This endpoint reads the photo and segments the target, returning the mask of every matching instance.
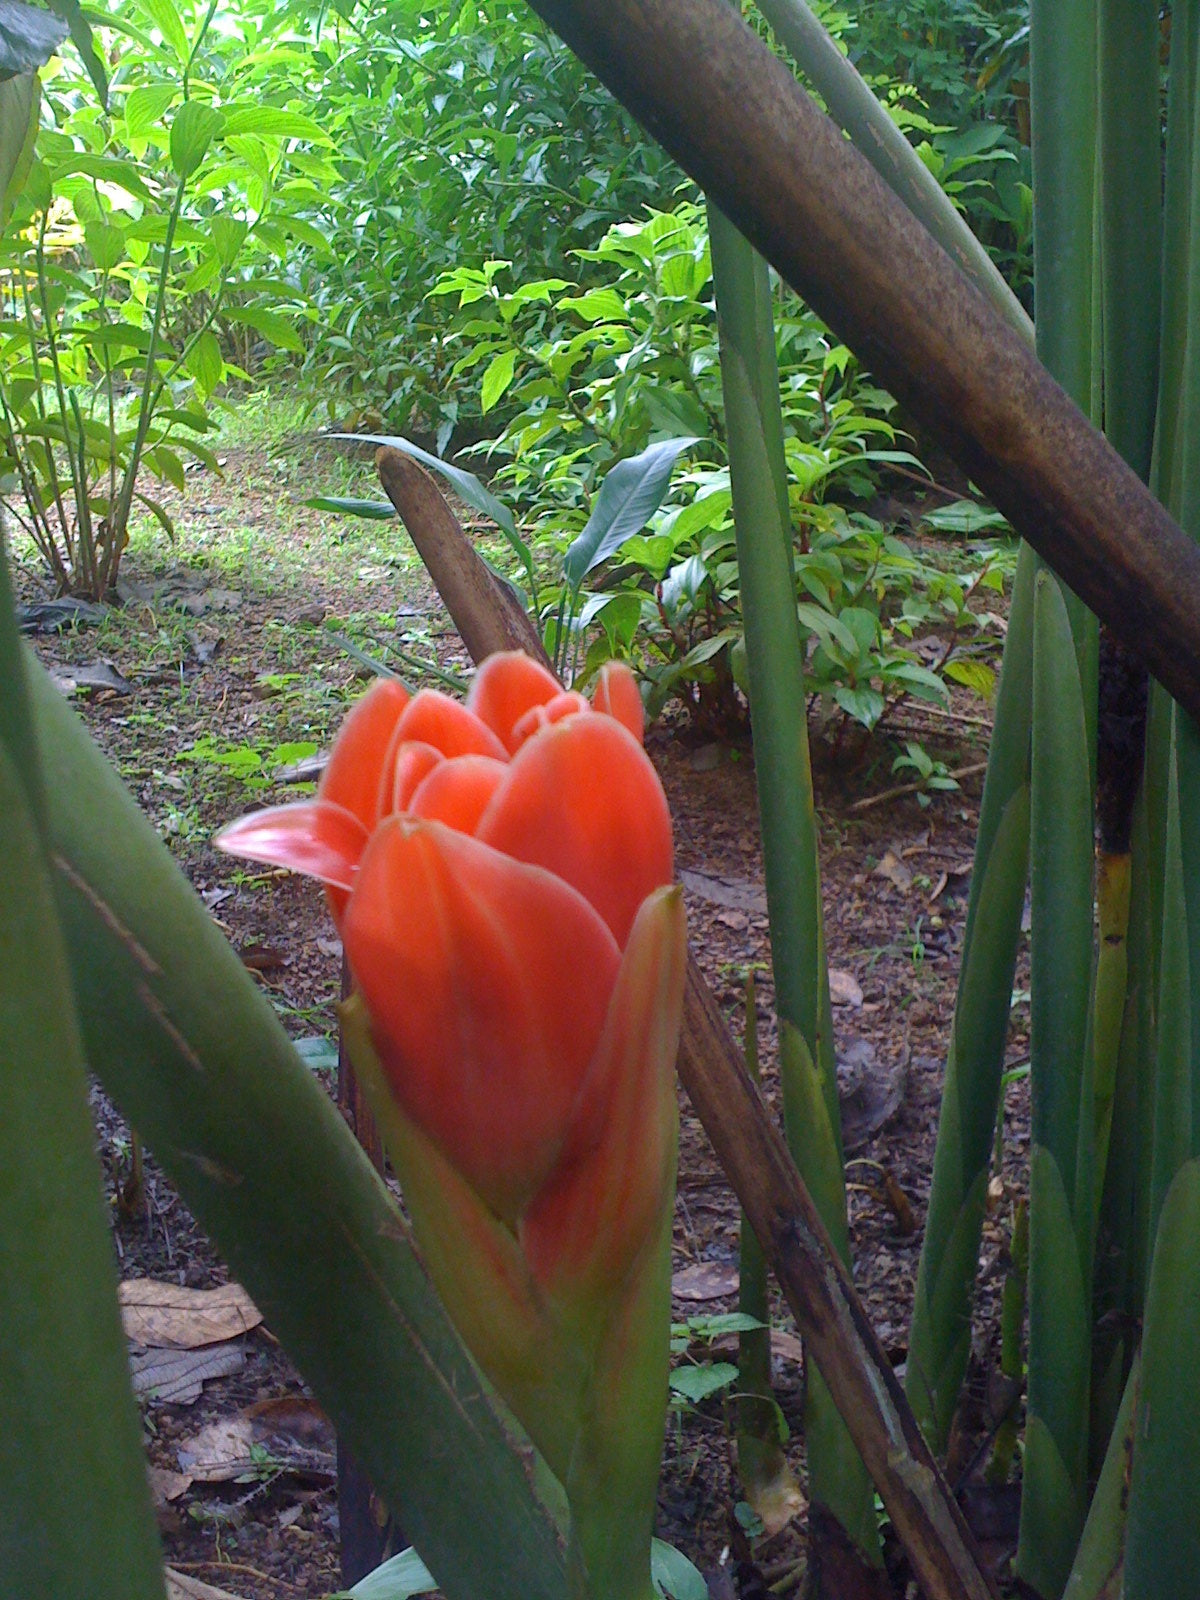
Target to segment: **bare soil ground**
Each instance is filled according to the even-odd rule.
[[[34,643],[283,1018],[322,1070],[335,1034],[341,951],[319,894],[310,884],[277,872],[246,870],[211,849],[211,834],[234,814],[295,795],[286,778],[300,742],[324,749],[367,673],[343,640],[373,653],[386,644],[465,673],[467,657],[398,524],[343,521],[303,508],[302,498],[329,483],[309,455],[229,451],[223,479],[198,472],[174,503],[178,543],[147,536],[126,557],[125,603],[92,625],[35,633]],[[904,1358],[957,972],[981,778],[922,807],[912,795],[861,806],[887,787],[893,750],[881,739],[849,770],[817,766],[824,893],[847,1135],[855,1277],[876,1327],[897,1364]],[[188,1403],[147,1396],[142,1412],[166,1557],[178,1571],[248,1600],[325,1596],[340,1586],[331,1431],[304,1401],[305,1385],[267,1329],[236,1340],[236,1369],[208,1380]],[[777,1106],[769,949],[750,747],[698,743],[682,720],[665,719],[647,740],[673,809],[693,947],[739,1038],[743,1035],[746,974],[758,978],[758,1037],[767,1101]],[[660,1531],[709,1574],[719,1594],[738,1501],[729,1395],[672,1411],[660,1498]],[[131,1158],[129,1130],[98,1088],[94,1101],[121,1275],[205,1288],[225,1280],[221,1262],[150,1158],[143,1192],[126,1197]],[[736,1309],[739,1211],[697,1120],[685,1100],[675,1243],[678,1322]],[[273,1456],[244,1482],[183,1482],[188,1443],[205,1426],[290,1396],[304,1442],[283,1471]],[[895,737],[917,737],[955,769],[983,760],[987,710],[965,695],[951,719],[909,706],[896,712]],[[985,1239],[977,1349],[986,1376],[1008,1228],[1008,1204],[1000,1187]],[[799,1471],[802,1372],[791,1322],[779,1306],[775,1380]],[[775,1594],[792,1592],[801,1579],[803,1515],[753,1552]],[[1019,1083],[1010,1091],[1008,1157],[1019,1165],[1028,1120]],[[39,598],[41,580],[31,564],[17,574],[23,600]],[[685,1362],[729,1355],[694,1341]]]

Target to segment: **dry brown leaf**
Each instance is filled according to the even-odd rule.
[[[888,848],[874,869],[874,875],[887,879],[900,891],[907,892],[912,886],[912,871],[899,857],[892,848]]]
[[[154,1505],[159,1508],[179,1498],[191,1485],[193,1481],[191,1475],[174,1472],[169,1469],[151,1465],[147,1470]]]
[[[158,1403],[191,1404],[201,1395],[203,1382],[240,1371],[245,1364],[245,1354],[241,1345],[226,1345],[189,1351],[153,1348],[144,1353],[132,1355],[130,1359],[131,1379],[135,1395],[148,1398]]]
[[[855,977],[848,971],[830,968],[829,978],[831,1002],[835,1006],[846,1006],[857,1009],[862,1006],[864,998],[862,989]]]
[[[261,1315],[241,1285],[230,1283],[205,1291],[150,1279],[129,1279],[119,1285],[119,1297],[126,1337],[145,1347],[191,1350],[237,1338],[254,1329],[263,1321]]]
[[[265,1456],[273,1468],[331,1480],[336,1474],[336,1445],[331,1422],[314,1402],[302,1397],[284,1397],[255,1404],[234,1415],[210,1423],[178,1446],[177,1456],[181,1469],[199,1482],[229,1481],[263,1466]]]
[[[705,1302],[723,1298],[737,1292],[740,1277],[734,1263],[698,1262],[675,1273],[672,1278],[672,1296],[685,1301]]]
[[[164,1567],[164,1574],[166,1585],[166,1600],[240,1600],[228,1591],[205,1583],[188,1574],[182,1573],[170,1567]]]

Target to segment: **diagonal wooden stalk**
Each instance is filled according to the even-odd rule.
[[[971,1535],[926,1443],[814,1203],[762,1101],[694,958],[689,958],[679,1075],[785,1294],[800,1329],[890,1515],[928,1600],[994,1600],[994,1592],[981,1570]],[[546,660],[533,621],[509,606],[433,481],[416,462],[395,450],[381,449],[375,459],[381,482],[432,575],[454,623],[476,660],[495,650],[518,648]]]
[[[678,161],[744,234],[930,430],[1089,607],[1146,657],[1151,671],[1192,714],[1200,716],[1200,553],[1043,368],[1023,340],[967,281],[900,201],[724,0],[530,0],[534,7]]]

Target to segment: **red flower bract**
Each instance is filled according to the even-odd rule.
[[[438,1146],[497,1216],[516,1224],[545,1187],[560,1188],[572,1167],[596,1146],[611,1095],[587,1076],[601,1040],[625,945],[642,902],[673,877],[670,821],[661,785],[641,746],[641,703],[629,670],[611,663],[598,685],[594,708],[525,655],[494,655],[481,667],[465,705],[433,690],[411,697],[393,680],[377,683],[349,714],[315,800],[242,818],[218,836],[222,849],[310,873],[327,883],[352,972],[370,1018],[372,1039],[396,1103]]]

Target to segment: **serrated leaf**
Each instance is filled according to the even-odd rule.
[[[221,380],[225,367],[219,341],[212,329],[202,332],[189,351],[186,362],[187,371],[195,377],[201,388],[207,394],[211,394]]]
[[[224,119],[221,112],[203,102],[191,100],[179,107],[172,121],[170,135],[170,157],[173,168],[181,178],[186,179],[194,173],[202,162],[213,139],[221,129]]]
[[[127,136],[132,141],[148,135],[151,130],[159,127],[165,114],[177,96],[178,90],[174,84],[146,84],[134,88],[127,96],[124,105],[124,114]]]
[[[121,263],[125,256],[125,241],[123,231],[118,227],[106,222],[94,221],[85,224],[84,231],[85,243],[95,265],[101,272],[110,271]]]

